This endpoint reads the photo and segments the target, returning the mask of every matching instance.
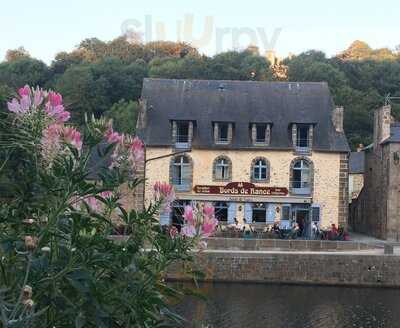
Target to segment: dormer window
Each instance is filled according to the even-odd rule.
[[[294,148],[296,153],[301,154],[309,154],[312,148],[313,134],[313,125],[311,124],[293,124],[292,127],[292,139]]]
[[[297,125],[297,130],[296,147],[301,148],[309,148],[309,125],[305,125],[301,124],[303,125]]]
[[[218,142],[228,142],[228,130],[229,126],[228,123],[222,123],[220,124],[219,125]]]
[[[232,140],[232,135],[233,125],[232,123],[224,122],[218,122],[214,123],[214,142],[217,144],[230,144]]]
[[[251,137],[253,145],[258,146],[265,146],[269,144],[270,142],[270,124],[264,123],[255,123],[251,124]]]
[[[173,142],[175,146],[175,148],[180,149],[186,149],[191,147],[191,145],[193,134],[193,122],[189,121],[173,121],[172,134],[173,138]]]

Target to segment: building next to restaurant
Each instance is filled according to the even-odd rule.
[[[364,148],[365,158],[364,185],[357,199],[353,201],[350,207],[351,214],[350,223],[353,230],[359,232],[371,235],[382,239],[399,241],[400,237],[400,124],[395,122],[391,115],[391,106],[383,106],[375,111],[374,116],[374,130],[373,143]]]
[[[363,187],[364,181],[364,175],[365,153],[363,150],[364,147],[361,143],[358,147],[356,152],[351,152],[349,158],[349,200],[350,204],[353,200],[357,199]]]
[[[182,214],[185,204],[211,202],[215,207],[216,215],[220,222],[233,223],[235,218],[240,222],[270,224],[279,221],[282,226],[289,227],[296,220],[307,235],[313,221],[322,227],[327,227],[333,224],[346,226],[348,214],[348,164],[349,148],[343,129],[343,108],[334,106],[327,83],[308,83],[232,81],[144,79],[138,123],[138,133],[146,144],[145,184],[144,197],[146,203],[153,199],[153,184],[158,181],[167,181],[174,185],[177,197],[172,213],[164,213],[160,215],[161,224],[182,224]]]

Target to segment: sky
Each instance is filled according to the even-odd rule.
[[[57,52],[64,51],[72,51],[82,39],[94,37],[108,41],[127,32],[144,41],[158,40],[180,40],[192,42],[199,47],[201,52],[210,55],[223,51],[234,49],[242,49],[251,44],[258,46],[261,51],[274,50],[280,56],[285,56],[292,52],[296,54],[311,49],[323,50],[328,56],[334,55],[345,49],[355,40],[365,40],[372,48],[388,47],[393,48],[400,43],[399,26],[400,2],[397,0],[365,1],[346,0],[326,1],[322,0],[284,1],[254,0],[239,1],[229,0],[145,0],[141,1],[131,0],[41,0],[4,1],[1,6],[0,19],[0,61],[8,50],[22,46],[34,57],[50,63]]]

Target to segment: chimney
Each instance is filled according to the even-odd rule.
[[[332,112],[332,122],[337,133],[338,132],[344,132],[343,123],[344,112],[344,108],[342,107],[335,107]]]
[[[375,110],[374,115],[374,148],[377,148],[380,144],[383,141],[390,137],[391,114],[391,105],[387,105],[382,107]]]

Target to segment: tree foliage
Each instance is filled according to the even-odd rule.
[[[230,51],[218,54],[212,57],[201,55],[196,49],[185,43],[160,41],[146,43],[130,42],[123,36],[107,42],[95,38],[83,40],[74,51],[58,53],[49,67],[40,61],[24,56],[15,56],[15,60],[0,62],[0,85],[6,85],[13,89],[27,84],[44,86],[58,89],[64,94],[75,123],[83,124],[84,112],[92,113],[98,116],[112,109],[112,117],[126,117],[126,105],[117,105],[122,100],[127,102],[139,100],[143,77],[185,79],[256,80],[262,81],[275,79],[269,63],[256,47],[252,46],[243,51]],[[354,147],[359,143],[370,143],[372,132],[372,113],[375,108],[382,105],[387,94],[400,96],[400,59],[399,52],[388,49],[373,49],[363,42],[355,41],[349,48],[335,57],[327,58],[323,52],[311,50],[285,60],[287,67],[287,80],[296,81],[325,81],[329,83],[335,103],[345,107],[345,127],[350,144]],[[400,107],[393,103],[393,112],[396,117],[400,112]]]

